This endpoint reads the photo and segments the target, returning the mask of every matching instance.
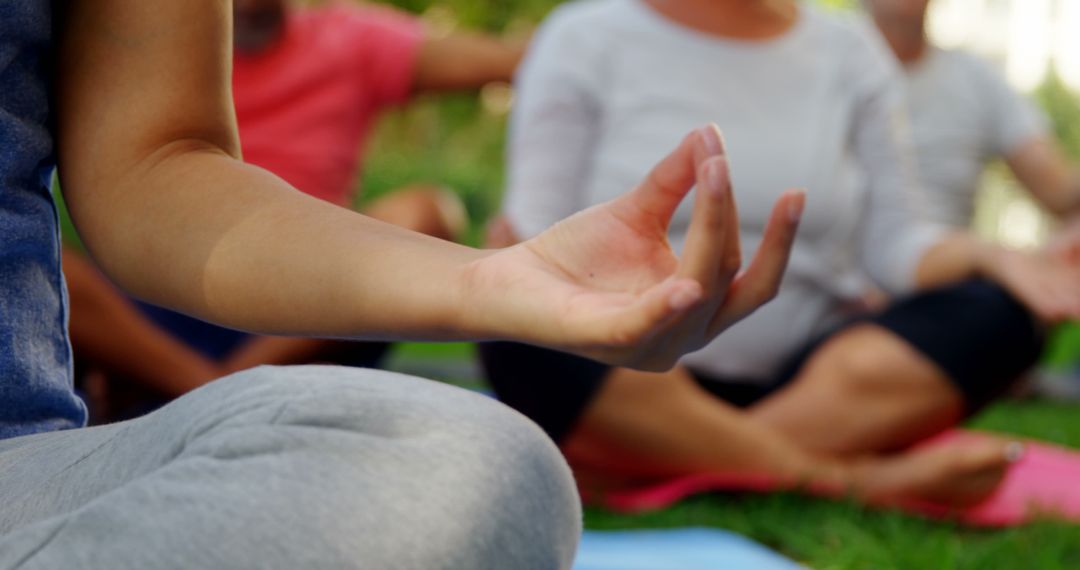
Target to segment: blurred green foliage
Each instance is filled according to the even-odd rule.
[[[817,3],[828,8],[844,10],[852,10],[858,7],[860,0],[817,0]]]
[[[554,0],[377,0],[381,3],[390,4],[417,14],[422,14],[433,9],[452,13],[457,21],[469,28],[491,31],[500,31],[517,22],[538,22],[553,8],[561,2]]]
[[[1051,72],[1044,83],[1037,89],[1034,95],[1036,100],[1042,107],[1049,117],[1055,134],[1069,156],[1075,160],[1080,158],[1080,97],[1068,88],[1056,73]]]
[[[549,11],[562,2],[561,0],[385,0],[375,0],[381,3],[393,5],[418,14],[434,9],[452,12],[458,21],[469,27],[491,31],[498,31],[515,22],[521,21],[534,23],[540,21]],[[860,0],[816,0],[817,4],[834,9],[851,10],[858,6]]]
[[[1055,135],[1070,158],[1080,161],[1080,97],[1068,88],[1056,73],[1051,72],[1044,83],[1036,90],[1034,96],[1049,118]],[[1080,323],[1071,322],[1058,326],[1050,336],[1043,360],[1043,366],[1061,371],[1072,370],[1074,374],[1080,372]]]

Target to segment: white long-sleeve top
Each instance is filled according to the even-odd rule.
[[[585,0],[561,6],[544,23],[519,72],[509,147],[509,185],[503,211],[521,237],[530,237],[578,210],[614,198],[630,189],[693,128],[715,121],[724,133],[739,213],[745,261],[755,252],[774,200],[788,187],[807,188],[807,206],[791,261],[778,297],[700,351],[684,358],[684,363],[712,374],[765,381],[792,353],[840,316],[841,305],[861,291],[865,274],[892,292],[911,288],[915,266],[926,249],[940,238],[942,229],[921,220],[922,195],[914,179],[905,133],[903,82],[898,67],[876,34],[860,23],[831,16],[801,5],[797,22],[786,34],[768,41],[736,41],[705,35],[670,21],[640,0]],[[671,244],[680,249],[691,219],[692,196],[675,215],[670,232]]]

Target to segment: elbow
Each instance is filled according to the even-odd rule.
[[[239,147],[204,137],[174,138],[139,153],[124,153],[108,148],[89,157],[85,155],[73,163],[60,163],[60,185],[73,221],[83,242],[103,271],[120,285],[138,293],[140,284],[147,280],[146,274],[154,272],[175,255],[177,243],[194,237],[193,225],[203,218],[192,203],[205,200],[196,197],[202,188],[212,184],[209,165],[216,160],[235,161],[239,155]]]
[[[1080,218],[1080,177],[1067,190],[1060,193],[1062,199],[1054,201],[1043,202],[1046,209],[1060,221],[1066,221]]]
[[[126,145],[128,150],[121,148],[66,152],[61,144],[58,174],[61,190],[77,228],[92,250],[96,236],[101,230],[123,228],[126,213],[130,210],[135,214],[151,200],[158,198],[162,189],[177,185],[169,183],[192,157],[207,156],[241,160],[239,144],[216,137],[182,136],[147,145]]]

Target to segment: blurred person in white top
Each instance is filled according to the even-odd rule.
[[[1068,161],[1050,131],[1045,118],[1031,102],[1014,90],[988,62],[962,50],[942,48],[931,43],[926,34],[926,19],[930,0],[864,0],[865,7],[902,67],[908,94],[912,145],[918,163],[920,179],[927,191],[930,216],[957,229],[971,225],[980,177],[990,161],[1003,159],[1024,189],[1048,211],[1061,219],[1070,219],[1080,214],[1080,171]]]
[[[689,125],[712,120],[724,131],[733,192],[739,204],[743,258],[758,248],[771,204],[785,187],[806,187],[807,205],[786,276],[775,299],[667,373],[654,374],[576,364],[560,356],[505,343],[482,347],[487,373],[502,398],[545,427],[584,477],[654,477],[712,470],[762,472],[794,481],[835,480],[838,472],[869,501],[884,493],[961,503],[981,499],[992,489],[1004,466],[1003,447],[948,451],[933,458],[904,453],[870,477],[859,477],[869,457],[901,449],[956,423],[1000,393],[1038,355],[1043,324],[1080,314],[1080,269],[1047,254],[1023,254],[986,243],[926,216],[930,205],[918,183],[907,136],[903,76],[880,38],[866,23],[826,14],[791,0],[586,0],[559,7],[542,27],[518,75],[518,99],[511,127],[508,192],[501,217],[491,229],[492,244],[505,244],[537,234],[560,219],[605,200],[644,170]],[[861,293],[864,273],[889,292],[907,297],[884,311],[852,320],[847,308]],[[667,233],[676,249],[687,243],[688,211],[676,212]]]
[[[903,68],[908,94],[912,144],[929,203],[928,213],[937,221],[960,229],[972,225],[980,179],[989,162],[1002,159],[1024,190],[1049,213],[1063,223],[1061,236],[1052,240],[1050,247],[1067,258],[1076,259],[1080,253],[1073,245],[1080,225],[1080,169],[1071,164],[1054,138],[1044,115],[1029,99],[1011,87],[991,64],[964,50],[942,48],[929,41],[926,26],[930,0],[863,0],[864,6]],[[1043,370],[1030,388],[1049,397],[1080,398],[1080,387],[1073,373],[1064,374]]]

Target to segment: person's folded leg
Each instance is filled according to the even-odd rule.
[[[327,367],[259,368],[214,382],[141,419],[102,427],[39,435],[0,442],[0,568],[163,569],[178,568],[568,568],[580,533],[580,511],[569,471],[553,445],[537,427],[497,402],[462,390],[391,373]]]
[[[920,449],[884,456],[874,453],[856,457],[832,458],[809,452],[784,433],[756,420],[723,398],[738,395],[746,404],[767,399],[772,385],[760,385],[756,391],[745,388],[745,382],[720,378],[695,378],[681,366],[664,373],[647,373],[607,367],[576,357],[511,343],[490,343],[481,347],[487,372],[500,397],[538,422],[561,446],[587,499],[621,508],[640,503],[644,491],[650,504],[657,499],[651,490],[673,484],[681,497],[690,489],[702,490],[703,483],[719,489],[800,490],[831,496],[850,496],[867,504],[893,505],[910,501],[928,502],[945,507],[964,507],[981,500],[995,488],[1009,461],[1007,441],[988,441],[978,447]]]
[[[789,365],[776,384],[783,388],[751,407],[752,417],[785,433],[805,448],[820,453],[845,456],[904,448],[953,425],[1001,395],[1037,361],[1044,339],[1042,327],[1026,308],[1002,287],[984,280],[973,280],[918,293],[896,302],[877,315],[859,319],[813,344]]]

